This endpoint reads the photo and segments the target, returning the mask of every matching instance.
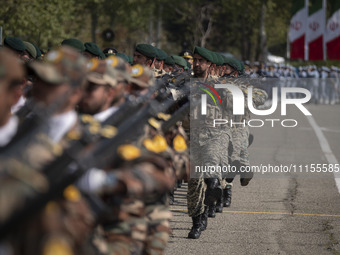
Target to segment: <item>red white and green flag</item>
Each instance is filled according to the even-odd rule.
[[[326,32],[325,36],[325,40],[327,47],[327,55],[328,59],[335,59],[339,60],[340,58],[340,0],[329,0],[329,5],[331,13],[327,22]]]
[[[309,0],[308,13],[308,17],[306,38],[306,42],[308,46],[308,60],[323,60],[325,56],[324,55],[324,37],[326,26],[326,0]]]
[[[290,23],[289,35],[290,51],[290,59],[305,59],[305,40],[307,27],[308,7],[308,0],[297,0],[293,2],[291,14],[292,16]]]

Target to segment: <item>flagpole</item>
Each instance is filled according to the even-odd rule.
[[[289,32],[287,34],[287,40],[286,55],[287,59],[291,60],[290,59],[290,43],[289,36]],[[289,31],[290,28],[289,27],[290,27],[289,25],[287,31]]]
[[[326,42],[325,38],[326,40],[327,22],[327,4],[326,0],[323,0],[323,9],[325,13],[324,18],[325,16],[325,23],[323,31],[323,58],[325,62],[327,59],[327,47]]]
[[[308,34],[307,36],[308,32],[308,24],[309,10],[308,8],[309,0],[305,0],[305,6],[307,14],[306,30],[305,35],[305,46],[304,48],[305,52],[304,57],[305,55],[305,61],[308,61],[309,54],[307,38]]]

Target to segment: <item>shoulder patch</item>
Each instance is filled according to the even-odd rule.
[[[157,135],[152,139],[145,139],[143,142],[143,144],[147,150],[157,153],[159,153],[165,151],[168,147],[166,140],[163,136],[159,135]]]
[[[125,144],[127,145],[123,145],[119,146],[117,151],[121,158],[127,161],[130,161],[135,159],[141,156],[141,152],[140,149],[135,146],[130,144]]]
[[[183,136],[181,135],[176,135],[173,141],[173,145],[175,150],[179,152],[182,152],[186,150],[187,148],[186,142]]]

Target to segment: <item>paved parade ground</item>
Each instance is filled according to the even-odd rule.
[[[312,113],[312,117],[307,117],[294,107],[288,107],[287,116],[280,116],[279,110],[272,117],[278,119],[294,119],[298,122],[298,126],[293,128],[287,128],[277,125],[273,128],[267,124],[260,128],[251,128],[251,132],[255,137],[254,142],[250,148],[250,164],[256,166],[266,165],[290,167],[290,172],[269,174],[256,173],[254,178],[247,187],[241,187],[238,176],[234,181],[233,194],[231,207],[225,208],[223,214],[217,214],[215,218],[209,218],[207,228],[198,240],[186,239],[191,227],[191,220],[186,211],[186,183],[175,192],[175,203],[171,208],[174,216],[171,223],[173,232],[166,251],[166,255],[187,254],[212,254],[216,255],[231,254],[340,254],[340,194],[333,173],[316,173],[315,164],[332,164],[328,169],[338,165],[340,158],[340,105],[307,105],[308,110]]]

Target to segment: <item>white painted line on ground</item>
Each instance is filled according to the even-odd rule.
[[[314,130],[318,139],[322,150],[329,164],[339,164],[331,149],[329,144],[321,129],[318,125],[313,117],[314,116],[307,116],[307,119]],[[338,173],[333,172],[334,173],[335,181],[339,192],[340,194],[340,175],[339,171]]]

